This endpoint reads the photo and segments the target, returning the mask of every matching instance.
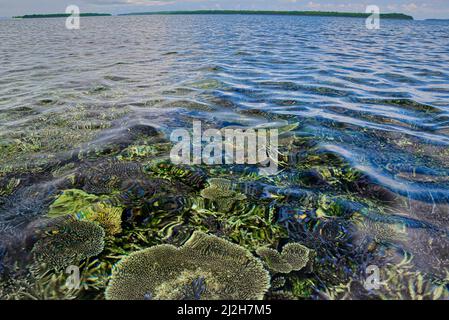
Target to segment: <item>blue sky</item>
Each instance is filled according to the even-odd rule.
[[[248,9],[271,10],[310,10],[333,11],[349,11],[364,12],[367,5],[378,5],[382,12],[401,12],[410,14],[419,19],[428,18],[449,18],[449,0],[426,0],[422,1],[412,0],[376,0],[364,1],[344,0],[340,1],[330,0],[215,0],[38,0],[0,0],[0,16],[10,16],[31,13],[47,13],[64,12],[67,5],[73,4],[79,6],[82,12],[97,12],[120,13],[146,11],[179,10],[214,9]]]

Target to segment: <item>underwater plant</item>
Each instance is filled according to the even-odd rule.
[[[276,209],[267,205],[255,204],[246,202],[236,207],[229,213],[211,211],[206,209],[197,208],[192,210],[192,215],[189,220],[189,224],[193,225],[203,231],[213,232],[226,238],[252,251],[264,246],[277,246],[280,239],[286,238],[286,232],[284,228],[276,223]]]
[[[298,271],[305,267],[309,260],[309,256],[310,250],[306,247],[298,243],[289,243],[284,246],[281,253],[276,250],[270,248],[264,247],[259,248],[255,251],[262,259],[268,267],[272,271],[280,273],[289,273],[292,271]]]
[[[280,276],[271,279],[271,288],[269,289],[275,290],[279,290],[284,287],[286,283],[286,279],[284,277]]]
[[[36,265],[31,268],[30,272],[25,275],[15,275],[5,280],[0,282],[0,300],[75,300],[84,288],[81,286],[77,287],[78,288],[67,286],[67,275],[64,270],[53,272],[47,271],[41,272],[46,268],[43,266]]]
[[[50,225],[45,231],[40,238],[34,245],[32,250],[32,254],[36,262],[44,264],[50,269],[60,269],[72,264],[77,264],[84,259],[98,255],[104,250],[104,241],[105,233],[103,229],[96,223],[88,221],[82,221],[76,220],[71,217],[67,218]]]
[[[121,117],[129,112],[128,108],[112,108],[108,106],[97,106],[75,105],[67,109],[49,112],[44,114],[33,108],[29,110],[15,109],[16,117],[22,118],[25,113],[29,112],[36,115],[31,119],[25,122],[23,127],[2,134],[0,146],[2,153],[0,160],[0,177],[10,173],[36,173],[46,171],[50,167],[56,164],[56,159],[60,156],[64,157],[65,153],[73,151],[78,152],[84,144],[94,139],[104,129],[111,127],[112,121]],[[43,104],[58,104],[56,100],[48,100],[44,99]]]
[[[147,158],[155,155],[158,153],[158,149],[155,146],[151,145],[131,145],[122,151],[117,157],[118,160],[123,161],[133,161]]]
[[[445,300],[449,298],[448,282],[438,283],[427,275],[406,266],[389,265],[387,268],[383,268],[381,275],[382,280],[380,283],[379,297],[384,300],[438,300],[440,299]]]
[[[161,178],[171,181],[175,180],[180,182],[187,186],[191,187],[195,189],[202,189],[206,183],[207,177],[203,171],[191,166],[181,165],[175,165],[165,160],[158,160],[151,162],[145,166],[145,170],[149,173]]]
[[[400,300],[447,300],[449,297],[449,277],[442,279],[436,279],[429,274],[425,274],[415,268],[412,262],[413,257],[406,253],[403,259],[400,263],[387,263],[380,268],[378,287],[370,290],[365,288],[366,276],[364,275],[352,279],[348,282],[329,287],[318,293],[320,298],[332,300],[363,299]],[[449,271],[445,271],[449,276]]]
[[[212,235],[208,235],[202,232],[195,231],[187,242],[179,248],[171,245],[159,245],[135,252],[124,258],[113,269],[111,280],[106,290],[106,299],[112,300],[175,299],[190,299],[194,298],[205,299],[262,299],[269,287],[270,279],[268,272],[264,269],[262,263],[243,247]]]

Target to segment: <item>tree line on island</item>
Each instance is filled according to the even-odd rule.
[[[312,16],[337,17],[367,18],[372,14],[368,13],[344,12],[305,11],[276,11],[254,10],[198,10],[194,11],[166,11],[144,12],[140,12],[121,14],[118,16],[143,15],[162,15],[205,14],[219,14],[223,15],[230,14],[255,15],[279,15],[302,16]],[[16,18],[20,18],[24,19],[31,18],[50,18],[67,17],[71,14],[59,13],[54,14],[32,14],[13,17]],[[380,15],[380,17],[386,19],[394,19],[413,20],[412,16],[400,13],[385,13]],[[103,13],[80,13],[81,17],[110,16],[112,14]]]

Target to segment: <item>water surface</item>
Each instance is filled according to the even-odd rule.
[[[207,126],[218,128],[229,126],[276,126],[297,123],[296,136],[313,141],[315,150],[327,155],[332,154],[368,179],[370,184],[382,189],[384,202],[389,202],[385,215],[399,217],[407,230],[407,241],[392,241],[395,250],[411,252],[419,271],[436,274],[448,267],[449,191],[449,23],[438,22],[381,20],[381,30],[366,30],[364,19],[274,16],[205,15],[177,16],[106,17],[82,18],[80,31],[65,30],[65,19],[0,20],[0,151],[0,177],[21,179],[21,187],[0,208],[1,229],[7,234],[45,212],[49,202],[45,198],[58,192],[58,176],[49,172],[69,164],[79,152],[94,150],[100,153],[123,143],[130,129],[154,128],[165,138],[175,127],[191,128],[193,120],[201,120]],[[295,168],[284,171],[277,188],[299,191],[303,186],[289,179],[301,170]],[[322,191],[318,186],[312,190],[318,194]]]

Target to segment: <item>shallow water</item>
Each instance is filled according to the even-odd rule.
[[[393,246],[412,253],[418,270],[435,273],[449,267],[447,234],[449,226],[449,24],[444,22],[403,21],[384,20],[379,31],[366,30],[364,19],[267,16],[161,16],[81,18],[81,30],[71,31],[64,28],[65,19],[0,20],[0,134],[1,144],[0,177],[16,177],[25,183],[12,195],[19,197],[21,203],[9,199],[0,211],[3,231],[13,229],[44,213],[47,203],[38,198],[58,193],[57,175],[45,173],[70,164],[75,154],[93,149],[101,154],[110,145],[121,144],[129,129],[153,127],[167,137],[175,127],[191,128],[193,120],[199,120],[211,127],[273,125],[299,123],[295,135],[314,141],[317,152],[335,154],[388,195],[388,214],[400,217],[407,230],[408,241],[400,241]],[[285,191],[299,189],[298,184],[284,184]],[[298,170],[285,171],[285,181]],[[19,152],[7,153],[11,146],[19,148]]]

